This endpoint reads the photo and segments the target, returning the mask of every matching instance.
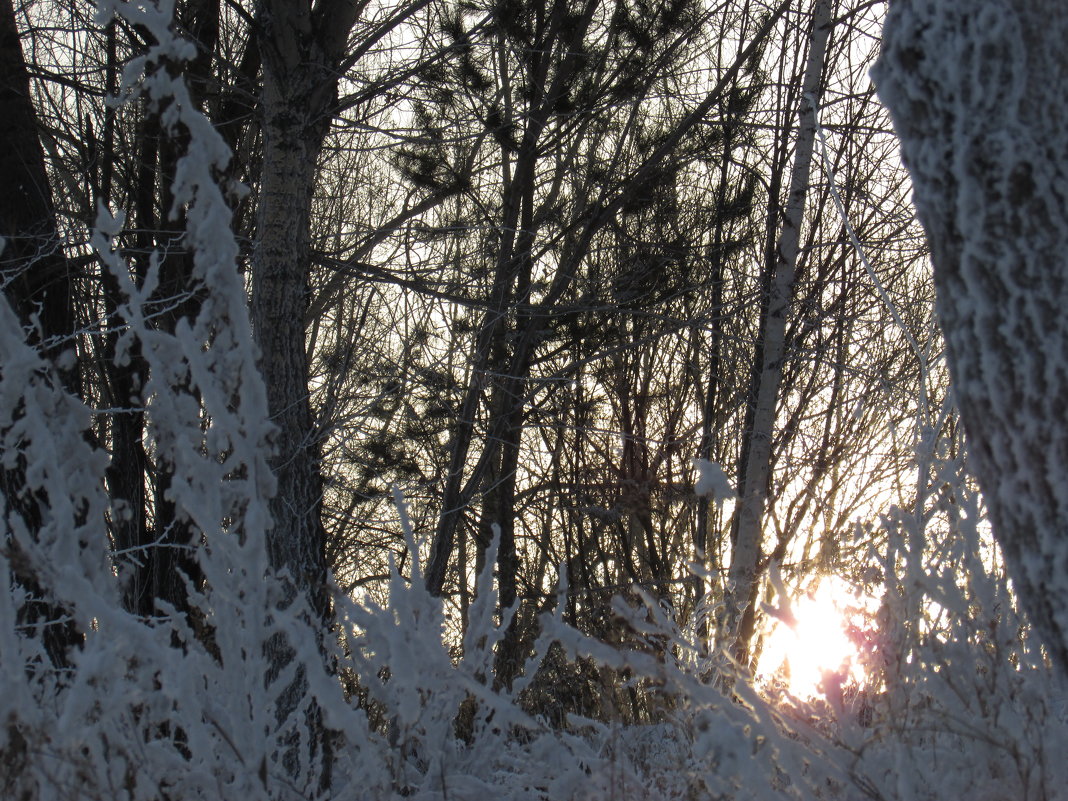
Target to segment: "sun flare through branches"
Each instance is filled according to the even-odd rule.
[[[865,672],[859,647],[849,633],[850,628],[869,606],[870,599],[858,597],[847,583],[835,577],[824,577],[814,589],[790,604],[789,609],[779,608],[772,618],[758,665],[757,676],[766,681],[781,680],[789,693],[801,700],[824,696],[835,687],[865,680]],[[826,677],[834,686],[824,686]]]

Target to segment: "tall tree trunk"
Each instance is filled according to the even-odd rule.
[[[360,4],[346,0],[325,0],[316,6],[282,0],[262,0],[257,11],[263,71],[262,101],[264,152],[257,219],[256,247],[252,259],[252,319],[268,396],[269,411],[278,428],[271,465],[279,480],[270,508],[273,524],[266,539],[271,567],[289,575],[288,603],[302,595],[323,622],[329,617],[324,532],[321,516],[322,478],[320,474],[319,441],[309,398],[309,368],[305,324],[309,304],[310,218],[318,161],[336,95],[340,65]],[[279,727],[294,727],[281,761],[288,774],[313,796],[328,789],[331,756],[316,703],[306,704],[307,680],[301,665],[289,686],[281,689],[277,710]],[[289,643],[276,638],[267,645],[272,657],[270,683],[295,656]],[[303,704],[307,712],[303,722],[290,719]],[[321,765],[317,777],[308,772],[318,759]]]
[[[296,589],[307,595],[316,611],[326,616],[324,529],[320,517],[322,488],[318,437],[309,397],[309,361],[306,342],[306,324],[311,301],[309,284],[311,211],[320,153],[336,108],[338,84],[347,63],[355,62],[428,4],[431,0],[413,0],[376,21],[358,42],[349,42],[357,18],[368,3],[364,0],[323,0],[317,3],[262,0],[256,5],[257,37],[246,52],[240,70],[250,84],[258,63],[262,65],[261,113],[264,148],[256,226],[256,244],[252,259],[252,317],[272,418],[279,428],[272,466],[278,476],[278,491],[271,505],[273,527],[267,539],[272,567],[289,572]],[[237,115],[243,105],[238,92],[223,102],[225,116]],[[240,126],[223,120],[233,142]],[[216,0],[201,0],[208,7]]]
[[[1059,670],[1068,671],[1068,423],[1063,406],[1068,395],[1068,238],[1068,147],[1064,133],[1068,128],[1068,17],[1058,0],[972,0],[896,0],[885,22],[883,52],[875,73],[880,95],[889,107],[913,181],[915,203],[931,247],[940,318],[946,341],[953,389],[968,436],[973,468],[984,494],[995,535],[1001,545],[1021,601]]]
[[[256,247],[252,259],[252,314],[272,416],[279,429],[272,465],[278,476],[278,491],[271,507],[273,526],[267,542],[273,567],[288,571],[297,588],[306,593],[319,613],[326,615],[324,542],[320,516],[322,481],[319,472],[319,445],[309,398],[309,363],[305,339],[306,316],[309,304],[310,218],[318,161],[336,95],[340,63],[360,5],[348,0],[328,0],[312,8],[307,4],[264,0],[257,13],[261,27],[258,50],[263,62],[262,100],[264,153],[257,219]]]
[[[268,541],[272,567],[289,571],[294,582],[320,598],[325,572],[322,527],[319,517],[321,488],[318,459],[318,444],[309,398],[309,365],[305,342],[305,317],[308,300],[308,250],[310,209],[321,137],[305,130],[306,124],[293,108],[294,99],[271,71],[265,68],[263,92],[265,151],[257,226],[258,236],[252,263],[252,312],[268,393],[269,407],[278,431],[272,465],[278,477],[278,490],[271,506],[273,529]]]
[[[739,487],[740,499],[735,520],[727,615],[730,630],[725,634],[734,640],[735,655],[744,665],[748,660],[749,646],[755,626],[755,604],[763,540],[763,523],[772,463],[772,441],[778,406],[785,348],[785,334],[795,289],[800,230],[803,223],[816,130],[815,110],[831,27],[831,0],[818,0],[813,10],[811,40],[802,91],[799,132],[794,157],[789,194],[777,250],[776,264],[760,336],[763,353],[748,445],[743,485]]]
[[[717,413],[721,380],[721,352],[723,341],[723,308],[725,223],[721,216],[716,223],[710,257],[712,295],[710,305],[712,317],[707,323],[711,326],[707,373],[702,393],[701,439],[698,447],[697,458],[707,461],[712,461],[715,434],[718,427]],[[702,500],[698,508],[693,540],[697,559],[703,562],[707,559],[707,546],[710,522],[710,501]],[[717,200],[717,212],[724,207],[729,183],[729,168],[731,160],[731,144],[728,139],[720,167]],[[701,579],[696,579],[695,585],[701,587]]]
[[[5,293],[24,323],[36,329],[33,336],[48,357],[55,360],[71,343],[65,339],[73,333],[74,319],[71,298],[71,278],[58,236],[52,195],[45,167],[44,152],[37,134],[37,121],[30,93],[30,82],[21,47],[12,0],[0,0],[0,142],[0,183],[5,189],[0,195],[0,234],[5,240],[0,259],[0,274],[7,288]],[[69,386],[73,380],[73,371],[64,370],[64,376]]]
[[[508,310],[514,303],[516,282],[524,257],[529,263],[529,251],[533,234],[528,230],[521,238],[514,233],[520,228],[522,199],[533,193],[537,147],[536,132],[526,140],[505,195],[500,228],[501,239],[496,260],[494,282],[486,315],[476,341],[474,358],[456,432],[452,443],[441,514],[436,528],[425,580],[428,590],[435,595],[442,594],[459,524],[475,487],[480,487],[498,453],[496,440],[488,436],[480,459],[465,483],[464,479],[482,396],[491,374],[510,373],[503,343],[507,329]],[[504,384],[519,382],[522,378],[506,375],[494,390],[491,405],[491,424],[499,425],[507,416]]]
[[[149,472],[148,458],[143,445],[144,421],[141,393],[148,372],[137,343],[131,346],[127,362],[121,365],[116,364],[119,342],[125,322],[118,318],[118,309],[123,297],[117,279],[102,262],[99,275],[102,289],[106,330],[103,336],[103,359],[99,368],[105,400],[111,411],[109,416],[112,458],[105,475],[112,508],[110,527],[118,560],[129,573],[124,591],[126,608],[138,614],[149,615],[153,613],[154,601],[144,561],[152,556],[146,488]],[[136,175],[134,220],[138,250],[145,254],[151,247],[150,231],[154,226],[154,204],[157,142],[159,138],[158,115],[148,114],[140,122],[138,139],[141,146]],[[99,180],[94,183],[93,207],[110,205],[115,168],[115,137],[116,109],[109,105],[106,109],[103,137],[99,145],[100,161]],[[118,84],[117,25],[112,19],[106,29],[107,54],[105,88],[110,97],[116,93]],[[145,255],[138,266],[138,276],[143,274]]]
[[[29,77],[21,46],[12,0],[0,0],[0,188],[0,287],[44,357],[55,364],[58,376],[71,391],[76,388],[75,360],[63,358],[64,352],[73,345],[74,313],[71,298],[71,278],[58,234],[54,207],[30,91]],[[67,651],[81,641],[81,635],[62,609],[49,600],[33,575],[14,575],[15,580],[25,588],[28,597],[19,610],[19,624],[40,627],[43,644],[54,666],[67,665]],[[19,456],[0,465],[0,502],[21,516],[32,532],[39,529],[49,501],[26,491],[26,460]]]

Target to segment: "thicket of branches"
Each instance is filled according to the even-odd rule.
[[[570,2],[566,0],[262,3],[0,2],[1,159],[0,427],[3,537],[0,547],[0,787],[15,798],[617,798],[938,798],[990,788],[1011,797],[1048,798],[1065,786],[1060,683],[1018,609],[987,527],[945,374],[923,241],[889,124],[866,74],[878,52],[882,5],[868,2]],[[790,600],[833,573],[880,603],[855,635],[867,670],[861,685],[830,673],[816,702],[753,685],[768,613],[789,619]]]

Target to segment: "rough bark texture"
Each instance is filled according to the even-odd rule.
[[[905,163],[912,174],[916,206],[931,245],[940,314],[955,394],[969,438],[974,470],[983,489],[995,535],[1001,545],[1021,600],[1060,669],[1068,671],[1068,417],[1064,411],[1068,388],[1068,120],[1068,16],[1057,0],[896,0],[885,22],[883,53],[875,73],[879,93],[892,112]]]
[[[258,238],[253,265],[253,313],[272,418],[278,427],[273,464],[278,480],[278,491],[271,508],[274,525],[269,541],[272,567],[289,570],[299,585],[310,586],[324,581],[323,543],[319,513],[321,493],[316,439],[309,399],[309,370],[305,344],[305,317],[308,295],[307,256],[310,207],[319,143],[306,141],[299,116],[290,112],[290,99],[265,72],[265,154],[258,225]]]
[[[262,96],[264,155],[257,221],[257,241],[252,263],[252,316],[272,420],[278,427],[272,466],[279,483],[270,508],[273,524],[267,539],[271,567],[289,574],[293,598],[303,594],[318,617],[329,617],[324,534],[321,518],[322,477],[320,473],[319,440],[309,398],[309,363],[304,329],[309,305],[310,221],[318,159],[331,117],[342,55],[359,9],[348,0],[327,0],[315,6],[283,0],[265,0],[258,8],[263,74]],[[301,666],[278,698],[278,726],[292,729],[281,761],[290,777],[313,797],[329,788],[332,757],[318,704],[306,701],[307,679]],[[294,655],[290,644],[277,637],[267,644],[273,665],[267,681],[272,684]],[[305,710],[303,722],[294,719],[302,705]]]
[[[278,428],[273,465],[279,485],[271,507],[273,527],[267,542],[273,568],[288,570],[298,587],[319,596],[326,576],[320,508],[321,485],[317,442],[309,399],[309,366],[305,341],[305,321],[308,304],[309,226],[317,163],[327,123],[326,108],[336,89],[336,75],[316,39],[312,11],[304,4],[269,2],[261,7],[263,70],[263,112],[264,156],[257,222],[257,239],[252,266],[252,313],[272,417]]]
[[[732,589],[728,602],[729,636],[736,638],[735,649],[742,661],[746,661],[755,621],[754,601],[763,540],[763,524],[772,460],[772,437],[778,408],[787,324],[794,295],[800,234],[809,187],[809,178],[816,131],[814,100],[818,93],[831,26],[831,0],[819,0],[813,9],[812,35],[802,92],[800,123],[787,204],[777,250],[776,265],[761,334],[763,356],[747,455],[744,485],[740,487],[740,498],[735,527],[732,558],[729,574]]]

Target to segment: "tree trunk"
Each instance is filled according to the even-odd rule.
[[[788,200],[777,250],[775,270],[771,282],[766,314],[762,322],[761,339],[763,353],[748,445],[743,484],[739,488],[740,499],[735,521],[733,549],[729,576],[731,587],[728,599],[727,618],[730,630],[725,634],[734,640],[735,655],[744,665],[748,660],[749,643],[755,626],[755,602],[763,538],[763,523],[772,463],[772,442],[782,379],[786,329],[795,287],[800,230],[803,223],[816,130],[815,109],[831,26],[831,0],[818,0],[813,11],[811,40],[802,91],[799,133],[795,152]]]
[[[67,262],[58,235],[54,207],[46,171],[43,150],[37,132],[37,120],[30,93],[30,84],[11,0],[0,0],[0,188],[0,287],[29,333],[29,341],[37,345],[44,357],[56,365],[57,374],[70,390],[76,389],[76,361],[60,358],[72,344],[74,318]],[[79,643],[82,637],[66,613],[47,597],[33,575],[15,575],[15,580],[24,587],[28,596],[18,611],[20,625],[40,627],[43,644],[54,666],[66,666],[68,649]],[[48,499],[26,492],[26,460],[20,455],[0,465],[0,498],[5,506],[20,515],[32,532],[39,530],[47,511]]]
[[[273,528],[268,540],[272,567],[287,571],[302,589],[321,588],[326,576],[321,522],[319,518],[321,481],[318,471],[318,445],[309,398],[309,364],[305,344],[305,317],[308,299],[308,251],[310,211],[320,139],[313,134],[309,136],[292,106],[293,101],[269,70],[264,69],[265,155],[260,193],[257,244],[252,263],[252,312],[272,419],[278,427],[272,464],[278,479],[278,491],[271,505]]]
[[[5,292],[24,324],[36,328],[32,339],[41,345],[46,356],[54,361],[71,343],[67,340],[74,328],[70,278],[57,231],[53,201],[45,168],[44,152],[37,134],[37,120],[30,93],[29,78],[22,52],[12,0],[0,0],[0,143],[0,183],[5,189],[0,195],[0,234],[5,240],[0,259],[0,277],[7,288]],[[69,387],[73,379],[73,371],[65,370],[62,374]]]
[[[273,524],[266,539],[271,567],[288,575],[291,582],[285,604],[302,595],[322,622],[329,617],[324,530],[321,518],[322,477],[320,473],[319,438],[311,408],[305,322],[309,305],[310,219],[319,156],[329,124],[339,76],[339,67],[359,6],[347,0],[326,0],[316,6],[282,0],[264,0],[257,9],[263,70],[262,100],[264,152],[257,219],[256,247],[252,259],[252,317],[272,420],[278,427],[271,466],[279,483],[270,507]],[[317,704],[306,702],[307,678],[301,665],[289,686],[281,688],[277,711],[279,727],[293,727],[280,761],[290,777],[313,797],[329,788],[332,758]],[[270,684],[294,657],[291,645],[279,637],[267,644],[271,657]],[[291,719],[303,705],[306,711],[304,721]],[[318,776],[311,771],[318,760]]]
[[[1068,50],[1068,18],[1057,0],[973,0],[899,0],[892,4],[885,23],[883,53],[875,73],[880,95],[892,112],[904,159],[913,177],[914,199],[931,247],[938,303],[956,400],[968,435],[973,466],[1020,599],[1059,669],[1068,670],[1068,424],[1064,409],[1068,391],[1068,223],[1065,189],[1068,184]]]

